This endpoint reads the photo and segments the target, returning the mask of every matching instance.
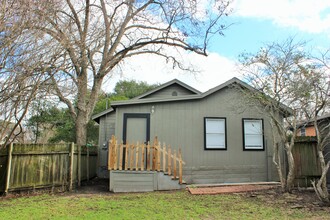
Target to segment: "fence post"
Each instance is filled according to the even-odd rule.
[[[86,154],[86,159],[87,173],[87,181],[89,181],[89,148],[90,147],[86,146],[87,156]]]
[[[78,157],[77,161],[78,165],[78,170],[77,168],[78,172],[78,186],[81,186],[81,147],[80,145],[76,146],[78,147]]]
[[[5,188],[5,195],[7,195],[10,185],[11,169],[12,159],[13,143],[10,143],[8,150],[8,154],[7,169],[6,183]]]
[[[73,172],[74,156],[74,143],[72,142],[70,146],[70,152],[69,157],[70,155],[70,167],[69,182],[70,180],[69,187],[69,191],[72,191],[73,185]]]

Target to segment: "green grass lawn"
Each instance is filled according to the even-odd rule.
[[[258,198],[249,197],[238,195],[192,195],[185,191],[177,191],[175,192],[132,193],[130,194],[71,194],[40,195],[36,196],[13,198],[9,199],[5,198],[0,199],[0,219],[105,219],[210,219],[309,219],[313,218],[320,219],[330,219],[330,214],[325,211],[314,211],[312,212],[307,209],[292,209],[282,204],[268,204],[262,201]]]

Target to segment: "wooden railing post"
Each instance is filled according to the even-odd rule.
[[[163,159],[162,163],[163,161],[162,166],[163,173],[164,172],[166,172],[166,154],[167,150],[166,152],[166,146],[164,142],[162,153],[163,153],[162,161]]]
[[[136,156],[135,157],[135,170],[138,170],[138,166],[139,154],[139,143],[138,141],[136,146],[135,153]]]
[[[129,148],[128,150],[129,146],[129,144],[130,143],[126,142],[125,153],[125,170],[128,170],[128,160]]]
[[[130,147],[131,148],[130,151],[130,170],[133,170],[134,156],[134,144],[131,144]]]
[[[160,171],[160,167],[161,155],[161,146],[160,142],[157,146],[157,171],[159,172]]]
[[[143,171],[144,170],[145,156],[145,144],[142,143],[141,146],[141,170]]]
[[[176,162],[177,157],[176,156],[176,150],[174,150],[173,159],[173,175],[175,180],[177,177]]]
[[[122,170],[123,160],[123,144],[121,141],[120,147],[120,151],[119,166],[119,170]]]
[[[182,160],[181,147],[179,150],[179,157],[178,155],[179,159],[179,183],[182,184]]]
[[[112,154],[112,141],[114,136],[112,136],[111,140],[108,141],[108,170],[111,170],[112,166],[112,158],[111,160]]]
[[[153,154],[152,161],[152,171],[155,171],[156,169],[156,159],[157,151],[155,146],[153,143],[152,152],[152,156]]]
[[[5,194],[6,196],[10,187],[11,170],[12,160],[13,143],[10,143],[9,147],[8,148],[8,153],[7,170],[6,181],[5,190]]]
[[[148,142],[147,145],[147,171],[150,171],[150,159],[151,155],[150,150],[150,142]]]
[[[168,154],[168,175],[171,175],[171,168],[172,170],[171,165],[171,148],[169,145]]]
[[[115,138],[113,145],[113,158],[114,162],[113,167],[114,170],[117,170],[118,160],[117,156],[118,154],[118,150],[117,141]]]

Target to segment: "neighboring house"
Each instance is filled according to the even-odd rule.
[[[183,159],[186,163],[183,169],[183,179],[188,183],[220,183],[266,181],[278,180],[276,171],[272,161],[272,145],[273,135],[267,114],[263,114],[255,108],[247,105],[246,98],[238,87],[251,91],[256,92],[254,88],[236,78],[234,78],[204,93],[203,93],[175,79],[131,100],[111,102],[111,108],[92,117],[100,126],[99,140],[100,146],[99,158],[100,166],[98,173],[100,177],[108,177],[107,164],[107,142],[113,134],[124,142],[148,141],[157,136],[160,141],[165,142],[175,148],[181,147]],[[285,110],[290,110],[284,106]]]
[[[297,131],[297,136],[316,136],[316,131],[314,126],[314,122],[311,120],[304,123],[301,123],[299,126],[298,133]],[[324,124],[329,124],[330,122],[330,114],[328,113],[318,117],[317,120],[319,123]]]

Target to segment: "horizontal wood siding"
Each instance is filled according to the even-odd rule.
[[[111,188],[110,190],[114,192],[138,192],[149,191],[153,191],[158,188],[155,184],[155,180],[156,176],[155,172],[142,172],[126,171],[122,171],[114,172],[116,171],[111,171],[110,177],[111,185],[112,190]]]
[[[213,94],[200,100],[196,100],[135,105],[118,107],[116,110],[117,117],[116,122],[116,135],[118,139],[122,138],[123,113],[150,113],[150,119],[151,123],[150,136],[156,136],[170,145],[179,148],[180,146],[186,163],[184,171],[184,178],[189,183],[208,183],[209,179],[204,179],[204,177],[199,175],[198,171],[211,169],[214,167],[224,167],[213,170],[212,173],[218,177],[214,178],[214,182],[236,182],[277,180],[277,176],[272,161],[272,137],[271,130],[268,118],[257,110],[251,107],[247,107],[241,94],[235,89],[231,88],[227,88]],[[204,150],[204,117],[222,117],[226,118],[227,128],[227,150],[221,151],[214,150],[210,151]],[[264,120],[265,151],[243,151],[242,118],[259,118]],[[246,166],[251,167],[257,167],[258,172],[254,175],[250,169],[249,174],[246,174]],[[234,177],[224,176],[223,172],[228,173],[232,172],[236,175]],[[236,166],[236,169],[231,169]]]

